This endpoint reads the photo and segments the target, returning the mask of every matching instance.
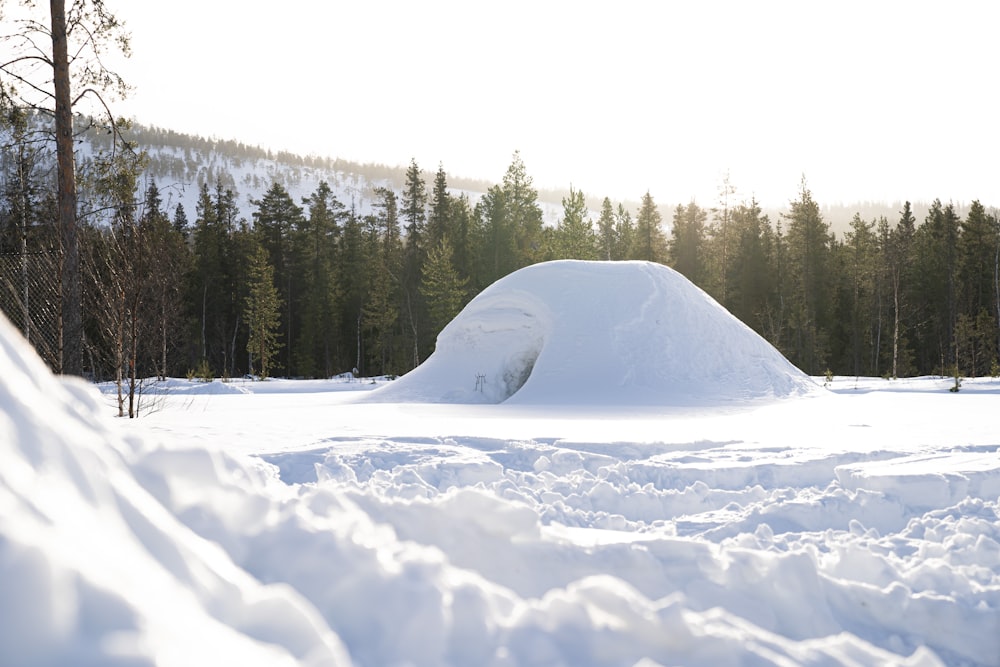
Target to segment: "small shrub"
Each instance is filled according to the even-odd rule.
[[[210,367],[206,359],[202,359],[194,370],[189,369],[187,372],[187,379],[190,381],[197,379],[203,382],[211,382],[214,378]]]

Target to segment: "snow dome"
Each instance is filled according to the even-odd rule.
[[[766,341],[683,276],[664,265],[646,262],[596,262],[564,260],[532,265],[504,277],[476,296],[438,336],[436,351],[424,363],[392,384],[370,394],[371,400],[409,402],[626,405],[693,405],[804,395],[818,386]]]

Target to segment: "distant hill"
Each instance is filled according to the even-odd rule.
[[[405,167],[356,162],[330,157],[304,156],[282,151],[275,152],[236,141],[195,136],[136,123],[129,134],[149,156],[146,178],[155,180],[163,195],[165,208],[171,215],[179,202],[190,220],[196,219],[195,207],[200,186],[207,183],[213,189],[218,180],[236,194],[241,213],[247,220],[252,220],[253,200],[260,199],[273,182],[279,182],[297,202],[313,193],[321,181],[326,181],[341,202],[363,215],[370,211],[376,187],[389,187],[401,193],[405,182]],[[819,202],[822,214],[838,237],[843,235],[856,213],[869,222],[883,217],[895,225],[904,202],[865,202],[833,204]],[[562,216],[562,199],[570,193],[561,189],[539,189],[538,194],[547,224],[556,225]],[[486,180],[466,178],[448,173],[448,184],[453,193],[465,192],[473,204],[495,183]],[[96,131],[85,135],[90,150],[110,149],[110,136]],[[669,228],[677,205],[684,202],[667,202],[656,200],[665,224]],[[592,219],[596,220],[604,196],[599,193],[586,193]],[[911,206],[918,225],[924,221],[931,202],[913,201]],[[770,207],[763,209],[773,223],[782,222],[782,214],[788,211],[788,206],[781,208]],[[421,165],[429,191],[438,165]],[[964,219],[968,212],[970,202],[952,202],[958,215]],[[622,202],[634,215],[640,206],[637,201]],[[498,177],[502,177],[507,165],[498,165]],[[704,208],[712,208],[713,202],[697,202]]]

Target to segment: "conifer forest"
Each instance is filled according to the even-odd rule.
[[[328,377],[350,371],[366,376],[403,374],[432,354],[437,334],[471,298],[501,277],[530,264],[555,259],[642,260],[667,264],[690,279],[807,373],[896,377],[931,374],[976,376],[997,374],[1000,312],[1000,229],[997,212],[975,201],[963,209],[936,199],[919,220],[908,201],[893,216],[863,217],[859,211],[844,231],[835,235],[803,177],[783,212],[769,216],[755,200],[737,200],[731,183],[721,184],[717,202],[659,206],[652,192],[642,193],[638,205],[591,198],[570,187],[556,224],[546,223],[532,178],[517,151],[499,182],[476,192],[454,187],[442,165],[432,174],[411,161],[400,186],[373,178],[366,212],[341,199],[326,181],[315,182],[311,194],[297,202],[277,178],[243,216],[232,176],[217,171],[199,184],[195,210],[165,206],[163,192],[173,177],[161,170],[151,177],[150,157],[135,144],[95,150],[79,167],[78,198],[85,374],[96,380],[115,380],[134,389],[143,378],[158,376],[238,377],[243,376]],[[44,146],[13,111],[5,118],[0,200],[0,306],[56,372],[61,370],[60,290],[61,262],[53,171]]]

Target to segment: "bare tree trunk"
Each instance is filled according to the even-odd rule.
[[[26,191],[27,185],[27,176],[25,172],[25,150],[23,141],[18,141],[17,173],[18,183],[18,193],[20,202],[21,242],[21,262],[23,293],[23,333],[26,340],[31,342],[31,314],[29,302],[27,235],[28,228]]]
[[[58,216],[62,237],[63,267],[61,285],[62,337],[63,341],[59,371],[66,374],[81,375],[83,370],[83,335],[79,247],[78,243],[76,211],[77,202],[73,145],[73,125],[68,53],[66,17],[64,0],[50,0],[53,53],[53,68],[55,103],[55,121],[58,191]]]
[[[418,330],[417,323],[413,313],[412,300],[408,290],[406,293],[406,299],[407,311],[413,336],[413,367],[415,368],[420,365]]]
[[[361,370],[361,327],[362,317],[360,312],[357,319],[357,327],[356,336],[357,338],[356,353],[355,375],[360,368]]]
[[[130,320],[131,336],[129,354],[129,418],[135,418],[137,415],[136,396],[137,384],[137,357],[139,333],[138,332],[138,315],[139,299],[137,296],[133,302],[133,306]]]
[[[994,289],[996,312],[998,330],[1000,330],[1000,238],[998,238],[996,250],[994,272]],[[1000,360],[1000,335],[997,335],[995,342],[998,356],[998,360]]]
[[[117,311],[117,321],[115,327],[115,338],[114,342],[115,352],[115,381],[117,392],[118,416],[123,418],[124,412],[125,398],[123,394],[124,368],[124,296],[119,293],[116,288],[116,295],[119,299],[115,306]]]
[[[168,318],[167,311],[165,289],[161,288],[161,320],[160,324],[161,334],[161,356],[160,379],[165,381],[167,373],[167,327]]]
[[[207,360],[207,347],[206,332],[207,310],[207,281],[203,287],[202,322],[201,331],[202,353],[202,358]]]
[[[892,278],[893,286],[894,320],[892,338],[892,378],[898,378],[898,354],[899,332],[899,322],[900,318],[899,311],[899,280],[898,269],[894,269]]]
[[[236,346],[240,321],[240,317],[237,316],[233,331],[233,335],[231,343],[229,359],[230,359],[230,368],[228,373],[228,377],[233,377],[235,374]]]

